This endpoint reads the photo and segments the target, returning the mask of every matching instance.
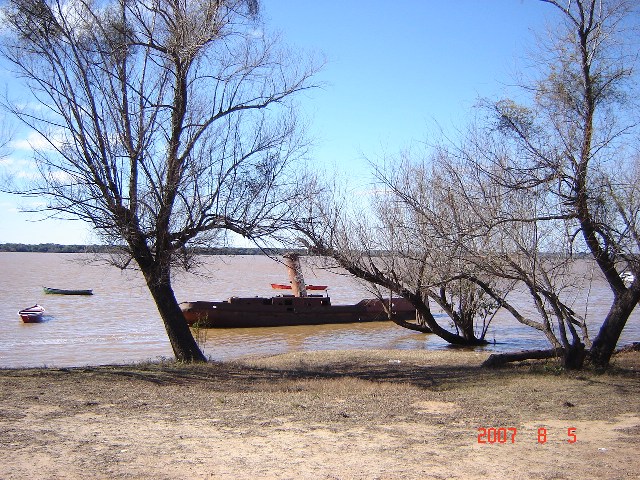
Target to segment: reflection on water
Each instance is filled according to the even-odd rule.
[[[0,367],[37,366],[77,366],[141,361],[173,356],[163,325],[140,275],[135,272],[122,272],[113,267],[86,264],[84,255],[20,253],[0,253],[0,267],[4,278],[0,285]],[[409,331],[388,321],[362,324],[308,326],[244,329],[213,329],[196,332],[205,354],[215,360],[235,359],[245,355],[266,355],[302,350],[363,349],[442,349],[450,347],[438,337]],[[284,266],[264,256],[205,257],[198,274],[177,274],[173,281],[178,300],[220,300],[232,296],[271,296],[270,284],[287,281]],[[486,337],[493,343],[483,348],[490,351],[506,351],[549,347],[543,335],[518,323],[506,314],[498,314]],[[328,285],[333,304],[353,303],[372,295],[350,276],[335,274],[306,264],[305,273],[308,282]],[[606,314],[611,295],[602,281],[596,278],[590,292],[584,285],[576,289],[574,309],[582,313],[589,292],[588,318],[595,324]],[[37,302],[47,309],[45,323],[23,324],[17,314],[18,310]],[[95,294],[91,297],[44,295],[42,285],[58,288],[92,288]],[[639,340],[640,324],[638,311],[634,313],[623,334],[622,344]],[[517,291],[512,300],[524,304],[526,297],[518,298]]]

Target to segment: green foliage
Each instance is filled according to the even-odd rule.
[[[505,134],[514,133],[518,136],[525,137],[530,134],[534,126],[534,114],[530,109],[517,103],[510,99],[503,99],[494,104],[497,119],[496,124],[497,130]]]

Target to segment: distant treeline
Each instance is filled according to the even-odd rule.
[[[98,245],[64,245],[47,243],[49,244],[32,244],[10,243],[0,244],[0,252],[22,252],[45,253],[72,253],[101,252],[105,252],[109,251],[109,247]]]
[[[6,243],[0,245],[0,252],[20,252],[43,253],[109,253],[117,251],[117,247],[104,245],[65,245],[48,243],[46,244],[34,244]],[[196,248],[195,253],[203,255],[273,255],[278,256],[288,252],[295,252],[301,254],[305,254],[307,250],[272,248],[265,249],[253,248],[221,247],[209,247],[207,248]]]
[[[48,243],[46,244],[34,244],[6,243],[0,245],[0,252],[21,252],[44,253],[110,253],[117,252],[117,247],[105,245],[65,245]],[[293,252],[302,255],[309,255],[313,253],[306,249],[278,248],[264,248],[266,249],[243,247],[199,247],[194,249],[196,254],[205,255],[258,255],[281,256],[287,253]],[[577,259],[588,258],[587,254],[583,252],[574,252],[572,256]],[[379,251],[372,252],[372,256],[387,256],[392,254],[389,252]],[[554,253],[547,253],[546,255],[554,256]]]

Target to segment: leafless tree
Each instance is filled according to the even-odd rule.
[[[521,322],[543,332],[553,347],[549,355],[562,354],[567,366],[579,366],[584,356],[584,338],[588,341],[585,322],[569,305],[572,293],[568,287],[576,282],[570,275],[572,260],[563,219],[552,219],[547,212],[547,196],[534,188],[515,190],[504,188],[495,178],[496,172],[483,169],[477,158],[485,149],[475,152],[468,148],[450,151],[441,146],[425,159],[413,158],[393,162],[395,172],[384,176],[378,169],[378,176],[391,196],[385,200],[387,205],[398,203],[411,215],[406,219],[397,211],[388,217],[387,225],[412,226],[401,238],[407,238],[412,245],[431,255],[428,272],[439,272],[433,283],[441,288],[435,291],[428,290],[430,298],[434,299],[462,330],[473,328],[473,322],[492,314],[501,306]],[[523,309],[509,301],[508,296],[514,287],[525,291],[540,316],[540,321],[523,313]],[[461,307],[457,313],[446,306],[447,293],[452,300],[459,291],[456,299]],[[393,250],[398,256],[407,257],[407,251]]]
[[[377,169],[378,191],[370,220],[363,220],[363,211],[351,216],[343,214],[344,206],[317,206],[304,229],[314,248],[329,255],[354,274],[411,299],[430,329],[452,343],[466,343],[471,336],[467,324],[446,305],[458,280],[473,284],[522,322],[543,332],[568,368],[581,368],[587,347],[593,364],[606,367],[627,319],[640,298],[640,244],[638,195],[637,112],[633,66],[637,59],[637,10],[627,0],[542,0],[555,7],[560,16],[559,26],[550,31],[538,60],[541,76],[523,85],[531,100],[528,104],[506,99],[486,105],[490,115],[454,148],[443,147],[428,155],[425,163],[416,159],[393,159],[390,170]],[[570,293],[575,253],[589,252],[613,291],[612,307],[591,345],[584,320],[571,306]],[[527,291],[540,319],[526,317],[492,286],[511,282]],[[430,313],[429,300],[438,303],[451,317],[460,335],[441,328]]]
[[[279,49],[276,41],[265,36],[258,15],[258,0],[109,0],[9,0],[3,10],[6,28],[2,52],[31,91],[33,109],[14,102],[10,107],[19,119],[48,139],[49,147],[35,153],[42,181],[18,192],[48,198],[48,212],[89,221],[107,241],[118,246],[139,267],[159,310],[177,360],[188,361],[204,360],[179,308],[171,284],[171,270],[197,242],[205,242],[221,231],[232,231],[254,240],[274,232],[292,209],[288,206],[298,194],[287,166],[304,152],[305,147],[290,99],[309,86],[315,67]]]
[[[424,326],[452,344],[483,344],[490,321],[500,308],[504,308],[520,322],[541,331],[553,347],[545,352],[529,352],[530,357],[562,356],[566,367],[578,368],[583,364],[585,343],[589,343],[585,321],[570,305],[576,293],[573,255],[565,217],[552,215],[552,198],[544,188],[513,189],[502,184],[502,173],[494,163],[486,160],[486,152],[497,151],[474,137],[468,146],[447,149],[442,146],[420,153],[408,151],[386,161],[387,167],[375,167],[377,182],[369,196],[370,215],[362,215],[365,210],[360,203],[351,213],[347,202],[316,198],[306,224],[301,228],[315,251],[331,257],[342,267],[362,279],[386,289],[411,301],[419,314],[419,325],[399,322],[401,326],[425,331]],[[529,305],[516,305],[508,299],[514,288],[530,298]],[[452,331],[439,323],[432,313],[434,304],[447,314]],[[539,318],[532,318],[530,311],[538,312]]]
[[[589,342],[584,321],[569,305],[566,296],[574,252],[589,251],[614,293],[612,307],[590,349],[590,358],[598,367],[606,366],[629,315],[640,298],[638,259],[637,158],[637,106],[633,101],[633,64],[637,58],[629,53],[621,31],[638,26],[628,1],[545,1],[555,6],[562,15],[561,28],[553,30],[544,49],[543,62],[547,67],[541,78],[524,86],[533,95],[530,105],[507,99],[490,104],[491,114],[481,129],[473,129],[469,141],[437,166],[451,180],[443,190],[454,199],[459,211],[468,210],[469,215],[446,215],[433,206],[447,201],[442,194],[435,203],[422,192],[444,188],[434,176],[425,170],[411,172],[404,183],[385,182],[406,205],[412,205],[421,218],[414,222],[425,221],[432,227],[444,219],[444,228],[430,232],[431,242],[455,238],[448,246],[450,257],[466,259],[459,275],[492,292],[484,278],[508,278],[526,287],[541,320],[526,318],[498,294],[491,294],[520,321],[543,331],[568,368],[580,368]],[[482,248],[477,248],[477,238],[484,237]],[[624,282],[627,273],[633,274],[632,282]]]
[[[494,180],[514,192],[524,189],[539,189],[547,200],[547,211],[528,219],[534,223],[560,221],[572,227],[567,233],[573,250],[588,250],[613,291],[612,306],[590,348],[590,359],[597,367],[606,367],[629,316],[640,299],[640,278],[638,216],[636,190],[638,120],[633,67],[637,59],[637,6],[624,0],[585,0],[559,1],[544,0],[557,9],[562,18],[560,27],[552,31],[542,50],[541,59],[545,69],[539,79],[525,84],[525,90],[532,94],[530,104],[519,104],[511,100],[502,100],[492,105],[494,123],[486,133],[499,147],[484,154],[498,173]],[[635,278],[629,285],[624,282],[624,275],[629,271]]]
[[[460,270],[460,276],[475,283],[513,315],[515,319],[544,333],[552,347],[549,356],[561,355],[567,367],[580,368],[584,358],[585,346],[589,341],[585,320],[571,306],[578,290],[572,239],[568,233],[574,225],[573,220],[556,211],[555,196],[549,194],[548,189],[531,185],[515,189],[504,183],[510,174],[501,162],[506,151],[487,141],[486,131],[479,133],[472,129],[471,141],[462,148],[457,147],[447,151],[441,147],[441,160],[438,168],[451,180],[449,188],[457,191],[457,207],[468,212],[467,218],[473,218],[473,232],[484,240],[481,245],[472,238],[462,238],[460,244],[469,266]],[[523,313],[527,305],[515,305],[503,295],[493,290],[485,278],[496,278],[512,282],[538,314],[539,320]],[[451,231],[469,230],[458,220],[448,226]],[[491,152],[498,153],[491,158]]]
[[[460,208],[453,191],[449,188],[447,179],[438,173],[438,168],[426,170],[408,161],[387,170],[381,167],[377,171],[377,182],[365,205],[359,204],[351,213],[346,202],[336,202],[335,188],[328,198],[314,197],[307,221],[300,221],[298,226],[312,250],[331,258],[355,276],[381,288],[379,295],[389,291],[410,301],[416,309],[419,323],[397,322],[404,327],[437,334],[449,343],[463,345],[478,345],[486,343],[485,336],[490,322],[500,306],[499,302],[476,283],[460,275],[461,271],[469,272],[473,267],[465,257],[461,241],[463,237],[481,244],[485,241],[472,231],[462,232],[463,224],[468,227],[471,222],[463,222],[459,217],[468,217],[467,212]],[[510,287],[510,282],[497,283],[487,277],[485,284],[504,294]],[[439,307],[448,317],[450,325],[442,325],[432,312],[434,307]],[[454,231],[450,224],[457,224],[461,230]]]

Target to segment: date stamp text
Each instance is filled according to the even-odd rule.
[[[514,427],[486,428],[481,426],[478,430],[477,440],[478,444],[515,444],[517,439],[522,441],[523,437],[518,437],[518,429]],[[550,438],[551,433],[544,427],[537,428],[537,444],[545,444]],[[577,431],[575,427],[567,428],[565,440],[570,444],[575,444],[578,440],[577,435]],[[532,438],[536,439],[535,433]]]

